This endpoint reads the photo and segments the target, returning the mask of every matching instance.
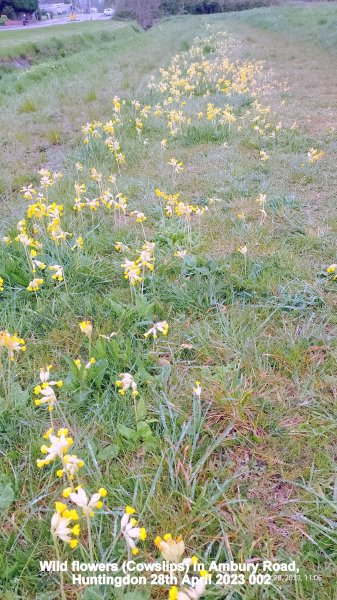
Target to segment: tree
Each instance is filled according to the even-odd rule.
[[[152,27],[153,23],[154,17],[158,16],[159,8],[160,4],[160,0],[134,0],[136,5],[136,15],[138,23],[142,26],[143,29],[147,29]]]
[[[38,0],[0,0],[0,11],[1,13],[4,7],[12,8],[15,13],[25,12],[32,13],[37,10],[38,6]]]
[[[140,26],[144,29],[149,29],[153,24],[154,18],[159,16],[160,0],[119,0],[117,8],[117,14],[120,16],[129,16],[136,18]]]

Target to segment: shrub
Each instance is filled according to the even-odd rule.
[[[28,113],[37,111],[37,108],[35,103],[31,101],[27,100],[21,104],[21,105],[18,110],[20,114],[24,113]]]
[[[4,15],[5,16],[9,19],[13,20],[17,17],[16,16],[15,12],[12,6],[8,5],[6,5],[2,10],[2,14],[1,19]]]

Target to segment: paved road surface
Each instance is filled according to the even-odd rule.
[[[68,15],[64,15],[59,17],[55,17],[52,19],[41,21],[30,21],[28,25],[24,26],[20,25],[0,27],[0,31],[18,30],[22,29],[26,30],[34,28],[44,27],[56,25],[60,25],[71,22],[77,22],[95,20],[107,20],[112,17],[106,17],[101,13],[93,13],[91,14],[78,14],[76,21],[70,21]]]

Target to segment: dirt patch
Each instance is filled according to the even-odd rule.
[[[17,59],[14,59],[8,62],[7,64],[9,64],[16,68],[21,69],[25,69],[30,67],[31,66],[31,62],[26,58],[21,58]]]

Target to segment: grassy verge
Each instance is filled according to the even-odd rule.
[[[204,598],[258,598],[331,599],[335,592],[336,527],[335,460],[336,329],[335,283],[325,270],[335,259],[336,214],[333,208],[335,146],[330,133],[321,133],[319,140],[301,124],[302,100],[287,62],[274,60],[274,74],[267,71],[275,44],[273,36],[248,40],[252,30],[239,15],[170,19],[145,35],[126,28],[110,47],[113,61],[104,47],[65,58],[66,72],[27,84],[24,100],[38,102],[40,119],[56,108],[62,134],[69,110],[72,116],[67,139],[60,147],[71,152],[32,163],[57,171],[62,166],[63,178],[41,189],[43,205],[62,204],[61,229],[73,235],[57,245],[54,236],[60,234],[52,206],[47,217],[27,219],[28,236],[43,243],[37,257],[47,265],[62,265],[64,281],[52,280],[53,270],[38,271],[44,282],[36,293],[26,290],[32,277],[31,260],[16,238],[15,226],[8,233],[13,243],[1,247],[1,324],[24,338],[28,347],[3,378],[1,406],[2,465],[1,472],[3,594],[6,599],[58,597],[59,575],[39,573],[38,560],[56,556],[49,529],[55,500],[59,500],[66,482],[56,476],[56,462],[38,470],[42,435],[52,422],[44,406],[33,406],[40,368],[53,363],[52,377],[65,383],[56,392],[53,428],[68,427],[74,440],[74,450],[85,463],[78,477],[87,491],[107,487],[108,497],[93,519],[94,557],[105,561],[125,558],[125,545],[118,535],[124,504],[135,504],[141,525],[148,527],[148,539],[140,545],[142,561],[161,556],[151,538],[169,532],[183,536],[188,557],[195,553],[201,561],[296,560],[299,571],[294,578],[274,577],[264,591],[257,585],[209,586]],[[136,593],[97,585],[87,590],[73,587],[67,574],[64,583],[66,598],[167,598],[167,585]],[[123,276],[121,265],[137,259],[146,240],[155,244],[153,272],[144,262],[134,272],[144,280],[133,287]],[[60,542],[62,557],[84,559],[90,554],[89,527],[81,515],[80,547],[72,551]],[[36,144],[43,134],[32,112],[18,112],[22,99],[18,91],[6,113],[20,113]],[[119,394],[121,373],[131,373],[140,395]],[[143,336],[154,324],[168,321],[168,335]],[[297,111],[298,126],[279,124],[281,112]],[[166,75],[157,71],[178,50],[184,52]],[[278,85],[278,71],[285,64],[289,75],[288,89]],[[90,319],[94,330],[88,338],[80,331],[79,323]],[[243,39],[242,47],[223,33],[227,25]],[[326,153],[317,161],[307,156],[311,146]],[[41,175],[27,173],[26,179],[38,188]],[[255,58],[269,59],[261,75]],[[115,205],[122,202],[120,194],[128,200],[126,213]],[[92,123],[81,135],[78,122]],[[91,66],[87,74],[82,68],[84,55]],[[176,169],[172,157],[183,163],[183,170]],[[239,70],[246,55],[252,63]],[[179,192],[183,207],[171,196]],[[82,100],[90,90],[92,100]],[[156,188],[170,196],[165,200]]]

